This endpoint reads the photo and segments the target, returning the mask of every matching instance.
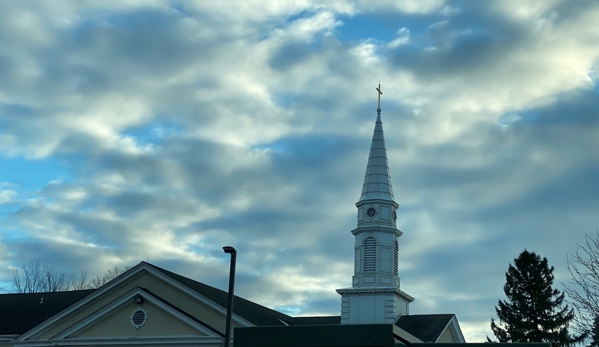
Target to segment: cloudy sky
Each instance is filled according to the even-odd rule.
[[[220,247],[231,244],[239,250],[236,294],[292,315],[339,315],[341,297],[333,290],[350,286],[353,269],[353,229],[376,113],[376,84],[382,83],[383,122],[398,211],[402,289],[416,298],[410,313],[456,313],[468,342],[481,341],[490,333],[489,323],[502,290],[507,265],[525,248],[545,256],[556,269],[556,282],[567,282],[566,255],[599,226],[599,30],[599,3],[590,1],[389,1],[236,0],[218,1],[107,0],[99,1],[0,1],[0,293],[11,292],[12,270],[33,259],[68,272],[86,270],[92,276],[113,266],[134,265],[143,260],[226,290],[229,260]]]

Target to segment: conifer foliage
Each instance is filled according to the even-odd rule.
[[[568,331],[569,322],[574,318],[573,310],[564,304],[564,293],[552,288],[554,277],[553,273],[554,268],[549,266],[546,258],[542,258],[533,252],[525,250],[514,260],[514,265],[510,264],[506,276],[506,282],[504,289],[507,301],[499,300],[496,312],[499,319],[499,324],[492,318],[490,327],[499,342],[548,342],[556,346],[568,346],[581,341],[585,336],[571,336]]]
[[[599,316],[594,317],[594,321],[592,329],[590,333],[590,343],[587,347],[599,347]]]

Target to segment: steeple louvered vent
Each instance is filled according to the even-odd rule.
[[[394,269],[394,273],[397,277],[398,273],[398,243],[396,240],[394,243],[394,263],[393,265]]]
[[[376,243],[375,238],[369,237],[364,240],[364,271],[376,271]]]

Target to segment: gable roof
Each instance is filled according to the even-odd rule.
[[[245,299],[235,296],[233,307],[233,313],[258,326],[273,325],[284,325],[293,319],[292,317]],[[143,262],[185,286],[193,290],[221,306],[226,308],[228,305],[228,293],[219,289],[207,285],[164,269],[154,265]]]
[[[81,290],[77,291],[40,293],[28,293],[6,294],[0,295],[0,335],[22,334],[37,325],[90,294],[93,290]]]
[[[222,307],[226,309],[228,302],[228,293],[226,292],[145,262],[142,262],[135,267],[98,289],[65,292],[20,294],[0,294],[0,335],[21,335],[31,330],[79,301],[94,292],[98,294],[109,286],[111,282],[118,281],[144,267],[149,267],[195,292]],[[235,296],[233,313],[252,324],[261,326],[270,325],[286,326],[292,317],[239,297]],[[43,296],[44,302],[39,304]],[[143,288],[150,293],[151,290]]]
[[[399,318],[395,325],[413,335],[424,342],[435,342],[443,332],[451,320],[454,316],[454,314],[422,314],[420,315],[404,315]]]

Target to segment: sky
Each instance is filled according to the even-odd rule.
[[[492,335],[489,324],[502,293],[508,264],[524,249],[539,253],[555,267],[556,289],[569,280],[566,257],[599,226],[599,30],[599,1],[453,1],[433,0],[379,1],[247,0],[203,1],[130,0],[74,1],[0,1],[0,293],[12,292],[12,271],[32,260],[69,272],[87,271],[93,277],[115,266],[124,267],[146,261],[226,291],[230,258],[221,249],[228,244],[239,250],[235,294],[291,315],[339,315],[341,298],[334,290],[351,286],[356,216],[376,114],[378,82],[382,88],[382,116],[400,231],[399,273],[402,290],[415,297],[410,313],[455,313],[468,342],[482,341]]]

